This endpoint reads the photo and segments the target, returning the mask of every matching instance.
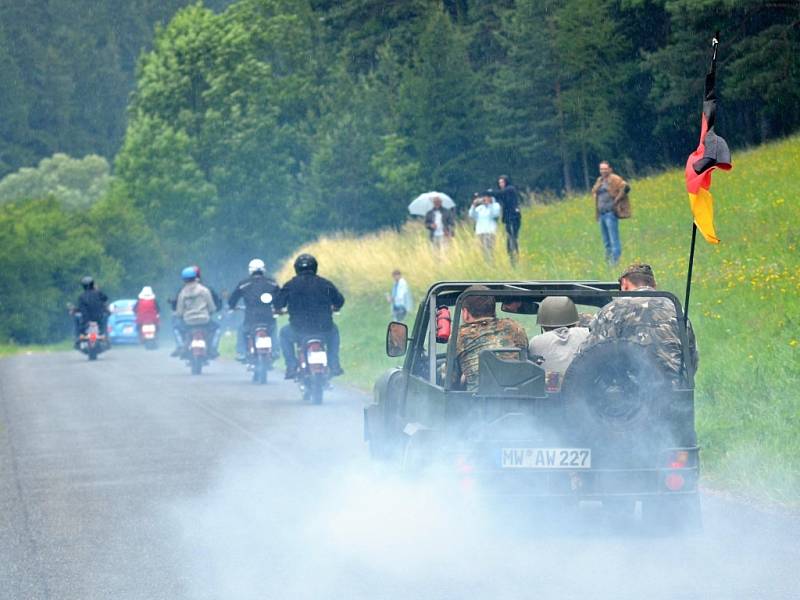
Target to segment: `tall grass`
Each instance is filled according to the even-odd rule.
[[[800,313],[800,181],[800,138],[796,137],[736,155],[732,173],[715,173],[712,189],[715,199],[717,231],[723,242],[717,246],[698,241],[693,289],[689,309],[698,337],[700,364],[697,380],[697,420],[707,479],[730,488],[767,495],[773,500],[800,506]],[[503,238],[499,238],[494,264],[486,264],[468,224],[462,225],[444,254],[432,250],[420,223],[410,223],[401,231],[387,231],[364,237],[337,236],[323,238],[303,248],[319,258],[321,274],[339,284],[349,300],[340,318],[343,343],[343,363],[351,383],[367,388],[391,361],[383,356],[383,337],[390,310],[384,296],[391,286],[390,272],[400,267],[419,299],[432,282],[443,279],[617,279],[620,269],[607,267],[591,198],[583,194],[553,205],[529,207],[524,211],[519,265],[514,269],[505,255]],[[671,290],[683,298],[692,221],[680,170],[631,182],[634,218],[621,222],[622,264],[640,260],[652,263],[661,289]],[[291,274],[288,263],[281,274],[283,281]]]

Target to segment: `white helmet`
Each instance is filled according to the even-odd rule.
[[[155,294],[150,286],[144,286],[138,296],[138,298],[143,300],[150,299],[155,299]]]
[[[255,258],[249,262],[248,267],[249,272],[251,275],[257,272],[264,273],[265,269],[265,264],[263,260]]]

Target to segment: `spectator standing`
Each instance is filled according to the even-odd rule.
[[[391,273],[394,280],[391,293],[386,295],[392,309],[392,317],[393,321],[403,322],[408,314],[413,308],[413,301],[409,285],[398,268]]]
[[[492,262],[496,236],[497,226],[497,221],[501,215],[501,205],[486,193],[482,196],[476,195],[469,210],[469,215],[475,222],[475,233],[480,242],[485,258],[488,262]]]
[[[443,207],[441,198],[437,196],[432,199],[433,207],[425,216],[425,225],[429,232],[431,241],[435,248],[443,249],[447,242],[453,235],[455,220],[452,210]]]
[[[630,188],[625,180],[613,172],[611,165],[606,161],[601,161],[599,165],[599,176],[591,191],[595,201],[595,214],[600,226],[605,252],[606,261],[613,265],[617,264],[621,255],[621,243],[619,233],[619,218],[630,218],[630,205],[627,194]]]
[[[519,197],[516,189],[508,175],[500,175],[498,178],[498,184],[499,190],[490,190],[489,193],[499,202],[502,207],[502,217],[505,227],[507,235],[507,249],[512,265],[516,263],[519,252],[519,248],[518,239],[521,226],[521,214]]]

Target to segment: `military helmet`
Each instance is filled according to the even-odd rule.
[[[633,263],[626,268],[620,277],[620,279],[627,277],[634,274],[645,275],[645,276],[654,277],[654,274],[652,268],[649,264],[643,263]]]
[[[579,317],[576,306],[570,298],[563,296],[551,296],[543,299],[539,306],[537,313],[537,324],[542,327],[567,327],[575,325],[579,321]]]
[[[294,268],[296,273],[299,274],[303,272],[311,272],[316,274],[318,269],[318,264],[316,259],[311,254],[303,253],[297,257],[294,263]]]

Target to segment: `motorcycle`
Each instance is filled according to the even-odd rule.
[[[317,405],[322,404],[324,391],[327,387],[330,379],[327,351],[322,338],[306,337],[297,349],[297,358],[298,368],[296,379],[305,400]]]
[[[139,326],[139,335],[140,343],[142,343],[147,350],[154,350],[158,348],[157,331],[157,325],[154,323],[144,323]]]
[[[205,327],[191,327],[186,337],[186,341],[182,357],[190,367],[192,375],[201,375],[203,366],[208,364],[208,356],[206,336],[207,334]]]
[[[80,335],[78,341],[78,349],[88,356],[88,360],[92,361],[96,360],[98,355],[109,348],[107,336],[101,332],[98,321],[89,321],[86,328],[85,332]]]
[[[247,359],[248,369],[253,369],[253,383],[266,384],[267,380],[267,373],[272,367],[273,358],[272,341],[267,325],[258,324],[253,327],[247,335]]]

